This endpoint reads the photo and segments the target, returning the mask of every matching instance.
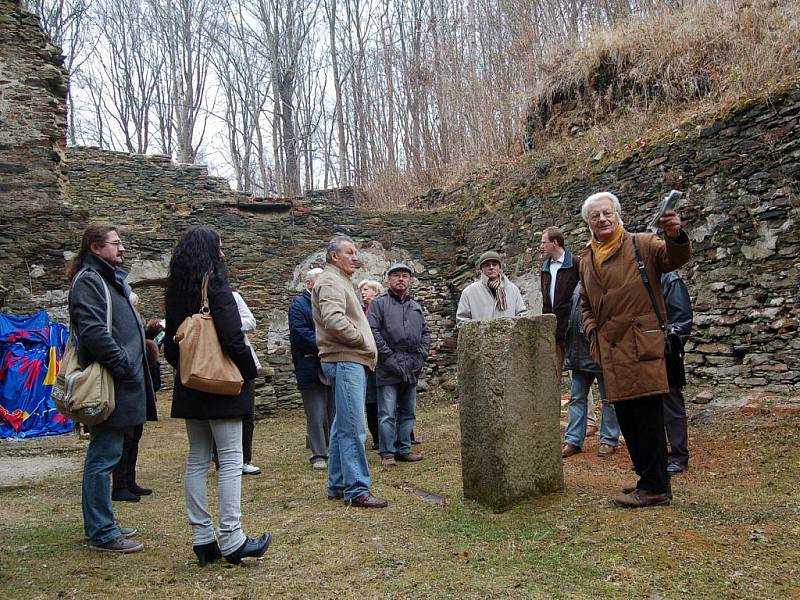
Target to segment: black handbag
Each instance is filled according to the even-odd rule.
[[[683,387],[686,383],[684,363],[685,352],[683,342],[678,334],[670,332],[668,323],[661,317],[645,266],[638,248],[637,235],[632,235],[633,246],[637,262],[637,267],[650,299],[655,313],[659,322],[659,327],[665,337],[665,361],[669,387]]]

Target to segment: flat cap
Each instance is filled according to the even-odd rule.
[[[395,271],[406,270],[411,276],[413,273],[412,269],[409,266],[402,262],[396,262],[389,266],[386,272],[387,277],[393,272]]]
[[[481,268],[484,263],[490,260],[494,260],[500,263],[502,267],[503,261],[499,253],[495,251],[491,250],[483,253],[480,257],[477,264],[478,268]]]

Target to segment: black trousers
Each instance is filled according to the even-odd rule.
[[[136,466],[138,458],[140,440],[143,434],[144,424],[127,428],[124,433],[123,450],[120,460],[112,473],[112,484],[113,490],[121,490],[130,488],[136,484]]]
[[[251,401],[253,408],[250,413],[242,418],[242,437],[243,463],[246,464],[252,463],[253,449],[253,438],[255,425],[254,414],[254,383],[251,379],[250,390]]]
[[[661,494],[670,490],[667,469],[667,446],[664,423],[664,395],[655,395],[616,402],[613,403],[621,430],[636,473],[640,478],[637,484],[638,489]]]
[[[688,446],[688,424],[685,401],[680,387],[670,387],[670,393],[664,396],[664,420],[669,447],[668,462],[680,465],[684,467],[688,466],[689,455]]]
[[[378,410],[377,397],[376,374],[365,366],[364,368],[367,381],[365,404],[365,410],[367,419],[367,423],[374,446],[378,445],[379,441],[379,433]]]

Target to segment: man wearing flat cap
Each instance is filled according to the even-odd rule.
[[[372,300],[368,313],[368,319],[378,351],[378,362],[376,371],[379,429],[379,449],[382,467],[396,467],[396,461],[412,462],[421,460],[423,455],[411,451],[411,435],[415,422],[417,380],[427,358],[430,347],[430,334],[422,308],[409,294],[413,272],[408,265],[400,262],[391,265],[386,272],[387,291]]]
[[[488,320],[506,317],[512,317],[524,315],[528,311],[525,302],[517,286],[509,280],[502,270],[502,260],[500,254],[494,251],[486,251],[480,257],[477,265],[481,274],[479,280],[472,283],[463,290],[459,301],[456,318],[459,326],[468,320]]]

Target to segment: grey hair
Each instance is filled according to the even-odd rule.
[[[590,195],[584,202],[581,209],[581,218],[588,224],[590,224],[589,211],[590,206],[594,203],[603,200],[610,200],[612,203],[612,207],[619,217],[620,223],[623,224],[621,216],[621,206],[618,198],[610,192],[604,191],[605,192],[600,192]]]
[[[332,253],[337,251],[337,253],[341,250],[342,244],[346,242],[355,245],[354,240],[350,237],[346,235],[336,235],[331,239],[326,248],[325,259],[327,263],[332,263]]]
[[[359,282],[356,289],[360,290],[364,287],[367,287],[375,291],[376,295],[382,294],[385,290],[381,283],[375,280],[366,279]]]
[[[305,281],[315,280],[322,272],[323,274],[323,269],[319,268],[320,267],[316,267],[311,269],[307,272],[305,279]]]

